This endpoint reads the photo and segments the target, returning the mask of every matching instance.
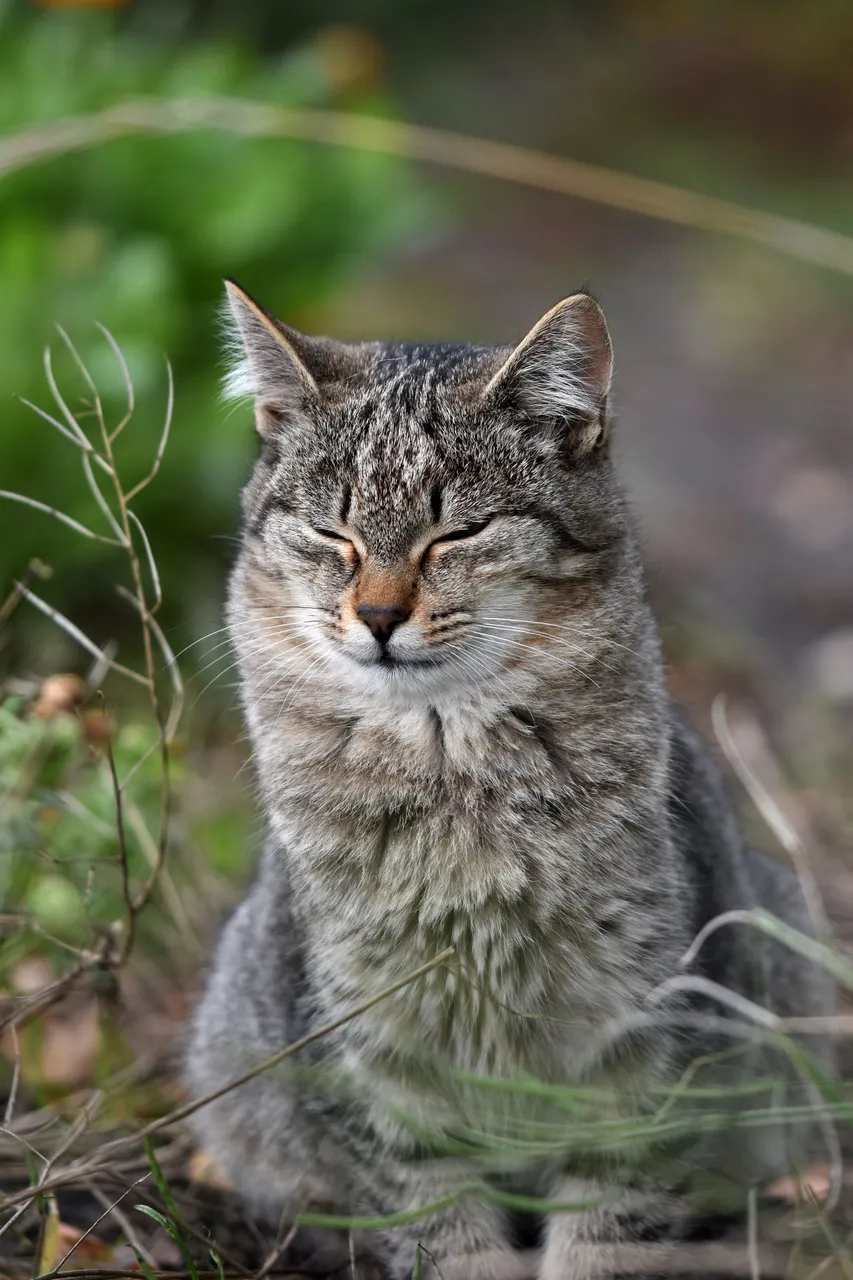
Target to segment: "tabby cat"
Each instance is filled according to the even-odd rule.
[[[338,342],[296,333],[228,283],[234,361],[228,392],[253,399],[261,453],[245,491],[242,546],[231,581],[228,615],[269,834],[256,883],[223,932],[187,1054],[190,1083],[199,1096],[355,1007],[451,947],[446,962],[313,1043],[292,1061],[223,1096],[197,1113],[199,1139],[255,1209],[275,1217],[309,1210],[378,1217],[441,1202],[429,1216],[374,1232],[371,1248],[392,1280],[411,1278],[418,1241],[429,1273],[451,1280],[570,1280],[607,1269],[607,1247],[673,1218],[668,1193],[696,1165],[745,1181],[781,1172],[790,1136],[777,1126],[738,1131],[731,1146],[708,1139],[672,1157],[658,1180],[611,1147],[586,1151],[571,1126],[605,1114],[635,1125],[698,1053],[723,1049],[718,1078],[733,1087],[767,1063],[745,1024],[706,992],[657,997],[697,932],[717,914],[758,902],[807,929],[796,881],[787,871],[746,851],[711,761],[672,703],[644,586],[640,549],[610,457],[611,339],[599,304],[580,293],[552,308],[516,347]],[[691,972],[786,1014],[826,1009],[824,984],[808,965],[738,923],[712,933]],[[576,1208],[542,1215],[522,1248],[512,1210],[531,1206],[528,1196]],[[597,1090],[575,1121],[552,1087]]]

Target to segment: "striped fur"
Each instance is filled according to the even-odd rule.
[[[188,1062],[192,1087],[201,1094],[302,1035],[335,1019],[451,945],[456,959],[315,1044],[297,1068],[261,1077],[199,1113],[199,1137],[254,1205],[276,1215],[310,1204],[349,1213],[388,1214],[445,1197],[484,1174],[473,1158],[441,1154],[441,1137],[480,1125],[500,1133],[541,1114],[530,1100],[493,1104],[458,1072],[612,1089],[623,1115],[642,1110],[653,1087],[713,1042],[665,1022],[651,1034],[628,1034],[701,925],[719,912],[752,903],[757,873],[763,902],[802,924],[802,909],[785,873],[750,860],[709,760],[670,702],[632,525],[606,447],[611,346],[598,304],[581,295],[552,310],[517,349],[380,344],[353,347],[295,334],[232,285],[228,294],[240,351],[230,390],[254,396],[263,450],[244,496],[244,534],[228,609],[269,835],[256,884],[225,930],[196,1020]],[[634,1202],[627,1191],[591,1213],[551,1218],[540,1251],[516,1250],[501,1210],[471,1197],[419,1224],[385,1232],[374,1243],[394,1280],[410,1276],[418,1238],[434,1253],[445,1280],[563,1280],[589,1267],[584,1243],[618,1238]],[[730,928],[701,954],[707,977],[781,1009],[814,1013],[825,999],[815,974]],[[565,1156],[505,1171],[528,1195],[600,1194],[600,1177]],[[738,1173],[745,1178],[777,1172],[785,1154],[779,1131],[737,1146]],[[358,612],[366,605],[402,617],[383,649]],[[719,1166],[726,1153],[702,1149],[688,1158]],[[758,1069],[758,1052],[738,1058],[740,1072]]]

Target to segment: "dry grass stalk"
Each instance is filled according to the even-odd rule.
[[[746,240],[815,266],[853,275],[853,238],[805,222],[615,170],[514,145],[455,132],[340,111],[278,105],[212,95],[204,98],[128,100],[98,111],[24,129],[0,139],[0,175],[125,136],[211,130],[250,136],[301,140],[317,144],[377,152],[427,162],[469,173],[581,199],[681,226]]]

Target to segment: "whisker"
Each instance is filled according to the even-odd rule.
[[[259,625],[250,620],[243,622],[230,622],[194,639],[183,648],[174,654],[176,660],[193,648],[212,638],[225,632],[232,633],[246,626]],[[323,609],[317,606],[299,605],[291,605],[282,612],[271,615],[264,613],[267,621],[287,620],[290,614],[305,611],[317,613],[324,617],[334,617],[333,611]],[[266,609],[265,603],[260,602],[260,607]]]
[[[299,665],[305,655],[300,652],[283,655],[273,654],[257,671],[258,681],[268,673],[271,673],[269,679],[262,689],[252,690],[254,699],[259,702],[268,696],[273,689],[291,669]],[[252,680],[254,681],[256,672],[252,672]]]
[[[488,665],[482,655],[469,652],[454,655],[456,660],[462,667],[473,675],[476,684],[491,685],[497,684],[499,690],[505,690],[508,704],[524,706],[532,718],[532,713],[526,703],[511,686],[505,674]]]
[[[253,653],[235,655],[233,660],[214,674],[194,700],[192,707],[196,705],[203,696],[215,683],[229,672],[239,665],[244,656],[251,658],[257,658],[263,651],[262,645],[258,644]],[[272,666],[288,659],[282,659],[278,654],[272,654],[256,670],[262,675]],[[206,670],[220,662],[230,655],[222,654],[203,667],[197,674],[201,675]],[[258,638],[268,642],[268,636],[259,636]],[[238,688],[244,682],[238,681]],[[292,654],[290,660],[294,660]]]
[[[607,662],[601,653],[593,652],[578,645],[575,640],[544,633],[544,638],[548,639],[553,645],[569,649],[580,656],[600,664],[610,670],[618,673],[623,669]],[[533,628],[526,625],[510,626],[506,624],[499,624],[515,634],[529,635]],[[583,633],[585,639],[599,639],[592,633]],[[495,626],[491,624],[482,624],[484,630],[490,629],[495,631]]]
[[[176,660],[191,649],[207,640],[228,630],[227,625],[215,629],[209,632],[204,635],[193,640],[181,650],[177,651],[174,655]]]
[[[322,664],[321,669],[331,665],[330,660],[326,654],[320,654],[318,658],[311,663],[303,675],[302,679],[294,686],[289,697],[282,705],[276,719],[276,726],[280,720],[283,713],[289,709],[295,697],[305,685],[311,673],[318,665]]]
[[[527,620],[514,617],[504,617],[497,615],[482,615],[480,620],[485,621],[512,623],[523,626],[530,630],[538,629],[546,632],[552,629],[570,634],[577,634],[586,639],[597,639],[610,646],[621,649],[632,656],[642,659],[643,655],[636,650],[619,642],[611,636],[580,627],[576,624],[556,623],[542,621],[534,619]]]
[[[193,675],[197,676],[202,674],[210,667],[221,661],[229,656],[227,652],[219,654],[217,657],[212,658]],[[259,642],[257,643],[256,653],[262,648],[261,641],[269,643],[270,637],[264,632],[259,631],[245,638]],[[231,637],[215,646],[209,652],[214,652],[218,649],[223,649],[233,644]],[[240,655],[238,654],[231,666],[235,665],[240,659]],[[287,636],[280,637],[286,641],[293,637]]]
[[[505,644],[533,653],[539,652],[531,645],[508,637],[505,632],[495,628],[491,628],[487,625],[481,628],[488,634],[499,636]],[[592,661],[600,661],[605,666],[610,665],[605,663],[596,655],[591,654],[574,646],[564,646],[571,647],[574,652]],[[601,687],[588,672],[579,666],[575,666],[574,671],[588,680],[597,687]]]

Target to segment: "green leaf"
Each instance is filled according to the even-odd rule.
[[[155,1183],[169,1212],[176,1217],[180,1215],[172,1193],[164,1176],[156,1156],[155,1150],[150,1138],[146,1138],[143,1143],[145,1152],[150,1165]]]
[[[173,1224],[160,1212],[149,1206],[140,1204],[135,1206],[137,1210],[145,1215],[150,1217],[156,1221],[174,1238],[175,1230]]]
[[[157,1221],[159,1225],[165,1229],[178,1247],[191,1280],[198,1280],[197,1268],[184,1238],[177,1226],[161,1213],[147,1205],[135,1205],[136,1210]]]

